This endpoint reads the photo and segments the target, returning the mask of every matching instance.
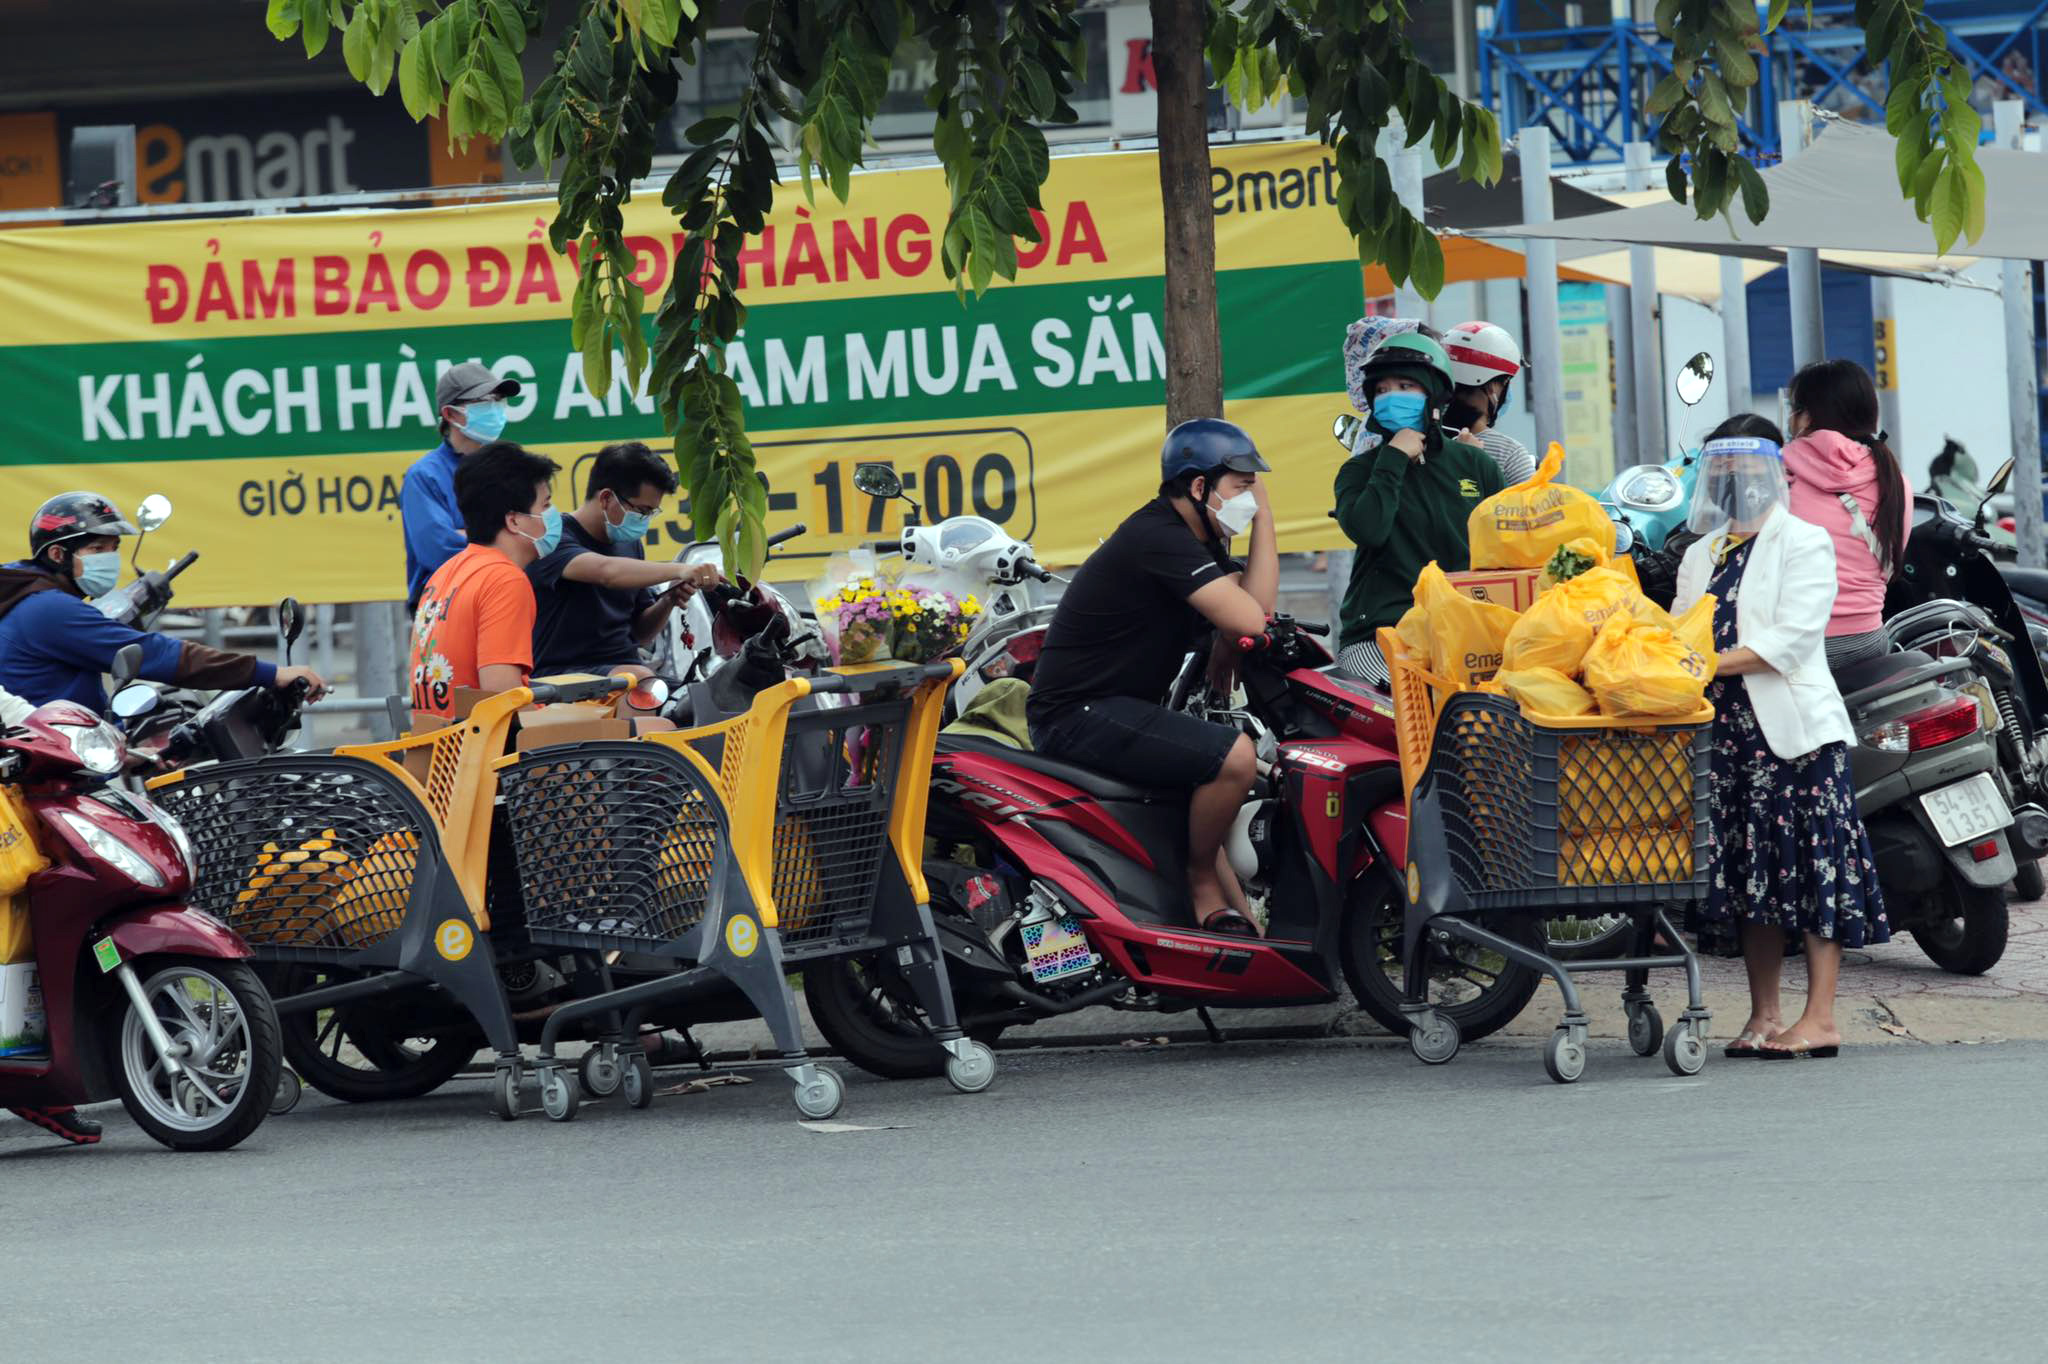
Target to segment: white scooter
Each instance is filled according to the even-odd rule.
[[[1038,659],[1056,602],[1041,599],[1034,585],[1068,581],[1038,565],[1031,544],[1011,537],[993,522],[978,516],[953,516],[933,525],[906,525],[897,543],[877,542],[876,549],[896,549],[912,565],[951,572],[977,585],[983,608],[982,618],[959,648],[967,670],[948,694],[947,719],[955,717],[988,682],[1008,676],[1028,680]],[[889,464],[857,464],[852,478],[855,489],[877,499],[905,501],[921,517],[922,509],[904,490],[900,477]]]

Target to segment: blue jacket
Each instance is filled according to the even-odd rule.
[[[227,654],[161,634],[136,631],[107,617],[65,586],[42,588],[39,581],[53,578],[30,563],[14,563],[0,572],[0,687],[36,706],[67,699],[104,714],[108,702],[101,680],[120,648],[140,642],[143,652],[141,676],[149,680],[187,686],[221,689],[274,683],[276,666],[245,655]]]
[[[459,456],[446,441],[409,466],[402,482],[400,505],[406,555],[407,609],[415,608],[427,581],[436,570],[466,547],[467,539],[454,491],[454,476]]]

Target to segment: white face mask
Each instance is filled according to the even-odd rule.
[[[1257,499],[1252,490],[1248,489],[1222,502],[1220,506],[1210,506],[1209,508],[1220,526],[1229,534],[1233,536],[1241,532],[1253,522],[1257,512]]]

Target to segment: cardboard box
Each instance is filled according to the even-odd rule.
[[[1534,603],[1542,569],[1487,569],[1447,573],[1446,578],[1462,593],[1474,599],[1506,607],[1519,613],[1525,611]]]
[[[609,708],[581,705],[558,705],[542,707],[521,713],[514,747],[522,751],[561,744],[603,740],[624,740],[632,737],[633,730],[631,721],[618,718]]]

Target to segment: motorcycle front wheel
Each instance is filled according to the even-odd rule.
[[[1369,872],[1354,883],[1340,938],[1341,967],[1358,1003],[1375,1021],[1399,1038],[1411,1031],[1400,1007],[1404,997],[1402,949],[1403,916],[1401,895],[1391,879]],[[1454,939],[1431,947],[1429,998],[1439,1013],[1453,1020],[1464,1042],[1484,1037],[1507,1025],[1525,1008],[1541,980],[1539,972],[1474,943]],[[1541,950],[1540,922],[1526,913],[1485,918],[1484,926],[1519,945]]]
[[[922,1012],[912,1003],[908,985],[878,957],[822,959],[803,968],[804,994],[810,1016],[835,1051],[867,1072],[886,1079],[922,1078],[943,1074],[948,1053],[930,1034]],[[968,1036],[991,1046],[1004,1030],[998,1025],[969,1029]]]
[[[181,1052],[175,1069],[160,1054],[133,1003],[125,1000],[119,1027],[109,1030],[113,1052],[111,1070],[120,1100],[136,1124],[165,1147],[182,1152],[227,1150],[247,1138],[265,1119],[278,1087],[281,1063],[279,1024],[269,995],[251,967],[238,961],[161,957],[133,962],[155,1020]]]

